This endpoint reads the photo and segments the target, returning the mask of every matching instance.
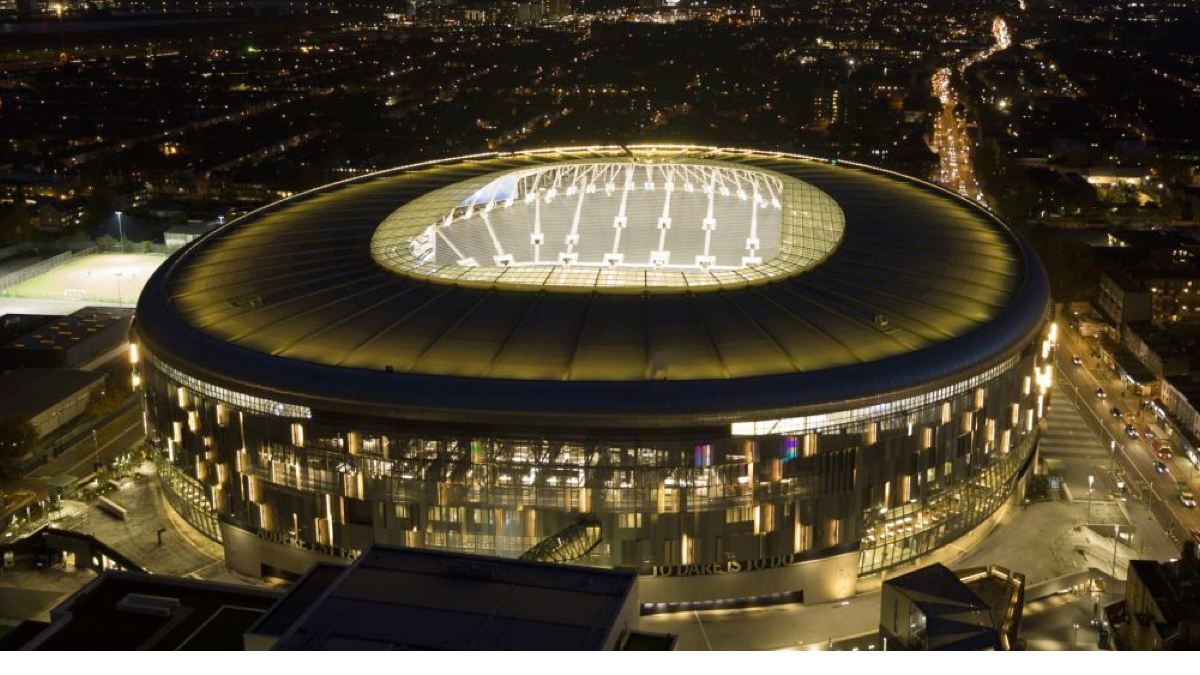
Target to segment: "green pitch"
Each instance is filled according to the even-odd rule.
[[[94,254],[70,262],[5,290],[3,294],[9,297],[134,304],[152,273],[165,261],[167,256],[162,254]]]

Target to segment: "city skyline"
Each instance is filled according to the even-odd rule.
[[[393,564],[438,567],[437,592],[420,599],[377,585],[379,619],[415,611],[489,612],[454,600],[483,578],[535,585],[585,569],[612,595],[606,608],[543,619],[622,636],[572,644],[619,650],[1173,650],[1200,646],[1200,512],[1200,260],[1200,8],[1184,0],[624,1],[576,0],[148,3],[0,0],[0,551],[0,645],[61,649],[97,647],[86,621],[120,623],[127,614],[228,621],[228,634],[138,633],[141,647],[252,649],[324,645],[466,649],[500,640],[485,628],[455,643],[407,628],[373,637],[355,585]],[[202,599],[216,582],[251,613],[228,619]],[[512,600],[489,610],[516,622],[532,609]],[[362,612],[344,635],[326,612]],[[102,620],[110,593],[135,597]]]

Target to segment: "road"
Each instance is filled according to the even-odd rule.
[[[1110,410],[1114,407],[1135,416],[1134,426],[1144,430],[1148,428],[1161,438],[1166,437],[1165,431],[1155,423],[1153,413],[1141,409],[1141,399],[1125,392],[1124,384],[1092,354],[1093,348],[1087,339],[1071,331],[1062,331],[1063,339],[1055,355],[1059,394],[1075,401],[1088,425],[1116,455],[1116,459],[1128,476],[1133,494],[1142,497],[1156,518],[1177,544],[1189,535],[1189,530],[1200,530],[1200,512],[1195,508],[1186,508],[1177,495],[1177,482],[1186,481],[1193,493],[1200,493],[1200,480],[1195,469],[1186,458],[1174,457],[1162,460],[1166,467],[1165,474],[1155,470],[1155,464],[1159,459],[1144,438],[1131,439],[1124,433],[1129,419],[1112,417]],[[1073,355],[1078,355],[1083,362],[1079,366],[1072,363]],[[1098,398],[1096,388],[1104,389],[1106,398]]]
[[[981,198],[980,190],[972,169],[966,122],[964,114],[958,110],[959,96],[952,84],[952,70],[947,67],[937,71],[933,78],[934,93],[942,103],[942,109],[934,121],[933,143],[935,152],[939,158],[936,181],[969,198]]]
[[[948,66],[935,72],[932,78],[933,91],[943,106],[934,121],[933,150],[939,157],[936,181],[965,196],[983,203],[984,198],[973,170],[970,154],[970,144],[965,113],[959,110],[962,99],[955,85],[954,71]],[[970,67],[1009,47],[1012,41],[1007,26],[1002,18],[996,18],[991,28],[995,43],[986,50],[970,55],[956,65],[959,77]]]
[[[93,462],[98,461],[109,461],[135,448],[145,437],[140,406],[134,405],[95,429],[95,434],[82,434],[63,452],[32,472],[22,482],[23,486],[38,491],[40,499],[48,496],[49,488],[47,480],[62,474],[67,474],[82,477],[93,472]]]

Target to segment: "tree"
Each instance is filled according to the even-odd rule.
[[[19,471],[20,463],[29,452],[34,449],[38,440],[37,430],[27,420],[10,420],[0,423],[0,476],[7,478],[16,477]]]
[[[101,251],[106,251],[117,244],[117,239],[109,235],[105,234],[97,238],[96,242]]]
[[[26,240],[32,231],[30,214],[24,203],[17,203],[0,214],[0,242],[10,244],[19,243]]]
[[[114,219],[114,213],[119,208],[120,202],[118,195],[103,182],[99,181],[93,185],[84,205],[84,220],[85,227],[91,228],[101,224],[107,224],[110,219]]]

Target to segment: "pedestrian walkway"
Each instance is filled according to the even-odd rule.
[[[1039,446],[1043,458],[1058,458],[1108,460],[1110,456],[1083,418],[1081,413],[1071,400],[1063,396],[1056,396],[1053,404],[1046,415],[1047,425],[1042,434]]]

